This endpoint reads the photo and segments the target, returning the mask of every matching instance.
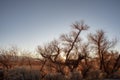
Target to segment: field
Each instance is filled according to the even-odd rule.
[[[43,62],[40,61],[35,59],[36,60],[32,59],[32,60],[27,62],[27,59],[21,66],[21,62],[15,62],[14,65],[12,61],[12,65],[11,63],[12,67],[7,69],[8,68],[6,68],[1,65],[0,72],[0,78],[1,76],[0,80],[97,80],[95,79],[100,80],[113,80],[111,79],[105,79],[106,75],[106,74],[101,71],[96,69],[96,70],[94,69],[93,71],[92,69],[88,71],[85,78],[83,78],[82,73],[81,74],[82,69],[80,65],[77,70],[79,71],[75,71],[71,73],[72,72],[69,72],[67,67],[65,68],[64,66],[63,68],[65,72],[64,72],[65,74],[64,75],[57,71],[57,66],[48,61],[44,66],[43,68]],[[118,80],[120,77],[120,69],[119,72],[115,73],[112,77],[114,80]]]

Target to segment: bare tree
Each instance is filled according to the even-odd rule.
[[[7,69],[9,69],[16,65],[16,63],[18,59],[18,49],[16,47],[12,47],[8,49],[1,49],[0,52],[0,62],[3,66],[4,67]]]
[[[99,30],[95,33],[97,34],[91,34],[89,35],[89,39],[90,43],[92,43],[96,52],[98,56],[100,61],[100,65],[99,66],[100,70],[104,70],[105,72],[105,55],[107,51],[108,53],[109,49],[110,49],[116,44],[116,40],[110,41],[109,41],[105,35],[105,32],[103,30]]]
[[[21,58],[23,59],[20,60],[20,64],[23,65],[27,64],[32,71],[32,63],[34,60],[32,56],[32,52],[26,51],[25,50],[21,52]]]
[[[112,74],[113,74],[119,70],[120,66],[120,54],[118,52],[114,51],[109,51],[111,52],[106,52],[106,54],[104,56],[104,67],[105,65],[104,69],[105,67],[105,71],[107,74],[109,78]]]
[[[88,47],[86,46],[82,51],[80,47],[82,47],[81,43],[81,39],[79,35],[80,35],[81,32],[88,29],[89,27],[85,24],[84,23],[82,20],[81,23],[79,23],[77,22],[72,25],[73,31],[72,31],[68,34],[64,34],[60,36],[60,40],[55,40],[42,47],[40,46],[38,46],[38,53],[40,53],[40,54],[43,58],[47,59],[53,63],[54,63],[60,68],[56,68],[60,70],[57,71],[60,71],[63,75],[64,73],[62,68],[66,66],[70,69],[71,72],[78,67],[79,63],[83,58],[84,60],[86,56],[87,57],[87,49],[85,52],[85,48]],[[64,60],[63,60],[60,58],[64,57]],[[84,51],[85,53],[85,54],[83,53]],[[87,60],[87,58],[85,59]],[[61,56],[62,54],[62,57]]]
[[[66,56],[65,61],[66,65],[68,65],[69,69],[72,71],[78,67],[80,61],[86,57],[86,55],[83,55],[82,51],[81,51],[80,47],[82,47],[81,43],[81,39],[80,36],[81,32],[88,29],[89,27],[85,24],[84,23],[82,20],[81,23],[77,22],[72,25],[72,28],[76,30],[71,31],[71,33],[69,34],[64,34],[60,36],[62,37],[60,37],[62,41],[64,44],[63,43],[64,47],[64,50],[63,50],[65,54],[65,58]]]

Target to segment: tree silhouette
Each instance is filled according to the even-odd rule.
[[[111,41],[107,40],[107,38],[105,36],[105,32],[103,30],[99,30],[95,33],[97,34],[90,34],[89,37],[90,42],[94,44],[94,48],[96,49],[96,53],[98,54],[100,61],[100,70],[102,70],[104,66],[104,56],[105,52],[106,52],[116,44],[116,41]]]
[[[18,56],[18,51],[17,47],[12,47],[8,49],[1,49],[0,52],[0,63],[2,64],[3,68],[9,69],[15,66],[16,65],[15,61],[16,63],[18,59],[17,54]]]
[[[99,30],[95,33],[97,34],[90,34],[89,37],[89,41],[92,43],[97,55],[98,55],[100,61],[98,62],[100,62],[99,69],[104,71],[109,74],[108,70],[107,72],[108,68],[107,70],[108,67],[106,67],[106,63],[107,65],[108,63],[107,64],[105,60],[109,58],[107,57],[109,56],[105,57],[108,53],[111,48],[114,47],[117,41],[116,40],[110,41],[109,41],[105,35],[105,32],[103,30]]]
[[[72,25],[73,30],[68,34],[63,34],[60,36],[60,40],[55,40],[50,43],[49,43],[43,47],[38,46],[38,51],[43,58],[45,58],[49,59],[49,60],[57,65],[59,65],[60,68],[61,65],[66,66],[70,69],[71,72],[78,67],[79,63],[82,59],[87,59],[86,56],[87,58],[87,53],[84,48],[82,51],[81,48],[78,47],[81,47],[81,40],[80,36],[79,36],[81,32],[88,29],[89,27],[85,24],[84,23],[82,20],[81,23],[79,23],[77,22]],[[64,55],[65,59],[66,60],[62,61],[60,59],[60,55],[64,54],[62,55]],[[87,46],[86,44],[85,49]],[[82,53],[85,52],[85,54]]]

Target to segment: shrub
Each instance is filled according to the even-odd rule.
[[[73,71],[75,72],[71,72],[69,77],[70,79],[71,80],[81,80],[82,78],[81,72],[77,71]]]
[[[66,80],[65,76],[60,73],[49,73],[45,76],[45,80]]]
[[[41,78],[40,72],[36,70],[28,70],[24,68],[17,68],[15,69],[9,70],[6,74],[5,76],[5,80],[40,80]]]

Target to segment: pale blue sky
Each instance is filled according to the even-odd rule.
[[[69,26],[76,21],[84,20],[86,24],[88,24],[90,27],[90,32],[95,32],[95,30],[102,29],[104,29],[105,30],[108,37],[111,38],[115,38],[120,39],[120,0],[0,0],[0,47],[5,47],[11,45],[16,45],[20,48],[26,48],[24,49],[34,50],[37,46],[38,45],[50,41],[55,38],[58,38],[60,34],[65,33],[70,31],[70,27]],[[120,49],[120,41],[117,43],[119,43],[117,49]]]

